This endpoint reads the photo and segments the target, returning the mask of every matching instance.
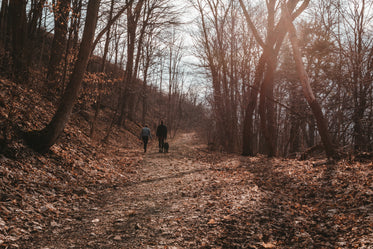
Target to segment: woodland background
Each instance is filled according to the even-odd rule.
[[[294,45],[284,38],[284,30],[290,25],[282,23],[284,15],[280,9],[281,1],[268,1],[264,4],[246,3],[242,1],[197,1],[196,5],[200,13],[200,35],[197,43],[201,58],[209,71],[213,84],[213,90],[209,99],[214,111],[217,133],[223,135],[217,138],[226,149],[240,148],[243,142],[243,154],[253,155],[258,152],[270,155],[280,155],[284,156],[323,144],[318,133],[317,119],[314,112],[303,96],[302,89],[297,71],[293,53]],[[299,4],[309,4],[296,20],[297,38],[303,64],[316,99],[320,105],[326,121],[331,143],[351,151],[372,151],[372,54],[372,2],[366,1],[288,1],[288,9],[295,6],[293,16],[303,7]],[[246,13],[241,13],[246,7]]]
[[[236,248],[251,244],[253,248],[301,248],[312,245],[316,248],[369,248],[372,244],[372,218],[373,82],[372,1],[360,0],[287,0],[248,1],[200,0],[187,1],[155,0],[1,0],[0,16],[0,248],[28,248],[32,245],[47,245],[49,237],[66,239],[73,235],[77,246],[86,246],[90,243],[125,243],[111,229],[111,218],[100,224],[95,216],[102,209],[91,209],[101,202],[103,211],[108,211],[105,201],[129,208],[129,204],[142,203],[137,193],[126,203],[126,187],[133,186],[136,191],[154,189],[152,177],[155,173],[157,186],[165,186],[163,180],[173,184],[172,199],[181,210],[190,210],[194,216],[179,212],[180,218],[170,220],[170,229],[185,229],[187,237],[171,234],[170,244],[206,248]],[[153,132],[161,119],[168,126],[170,138],[180,139],[175,148],[171,143],[170,164],[159,154],[143,155],[138,137],[142,125],[148,124]],[[129,229],[132,233],[159,231],[158,223],[166,220],[162,217],[152,225],[137,225],[145,219],[132,210],[125,214],[135,223]],[[84,222],[87,229],[93,224],[99,224],[98,230],[110,232],[109,237],[91,237],[79,230]],[[141,245],[155,245],[150,235],[149,241],[136,237]],[[202,204],[205,213],[193,206],[193,202]],[[158,193],[160,203],[165,203],[164,192]],[[148,210],[148,206],[139,204],[138,210]],[[238,208],[233,210],[229,203],[236,203]],[[165,219],[170,214],[164,209]]]
[[[112,114],[107,123],[106,137],[100,139],[107,140],[114,125],[123,126],[127,120],[143,124],[148,122],[153,127],[163,118],[173,135],[180,129],[199,127],[211,147],[231,152],[241,152],[245,155],[266,154],[272,156],[296,156],[310,148],[314,150],[325,148],[329,158],[341,152],[372,152],[373,109],[372,70],[373,66],[372,19],[372,3],[368,1],[287,1],[286,7],[291,19],[296,21],[296,39],[301,59],[318,111],[312,109],[313,104],[303,96],[301,83],[294,58],[294,46],[286,37],[287,31],[285,3],[281,1],[254,2],[201,0],[185,2],[151,0],[141,1],[95,1],[98,9],[86,14],[88,1],[78,0],[66,1],[25,0],[9,1],[1,1],[0,23],[1,27],[1,75],[42,93],[57,106],[61,103],[72,102],[71,107],[76,103],[74,99],[61,101],[63,94],[80,96],[74,111],[87,114],[90,121],[90,137],[94,136],[97,119],[103,109]],[[79,55],[85,24],[93,22],[91,42],[84,45],[88,65],[81,87],[79,80],[75,83],[74,68],[81,64],[80,72],[85,70]],[[41,141],[41,137],[58,137],[61,132],[46,128],[42,132],[22,135],[29,141]],[[2,144],[9,140],[11,131],[2,117]],[[184,23],[186,14],[194,17],[193,22]],[[69,82],[79,86],[72,94],[70,90]],[[22,124],[22,130],[32,130],[36,128]],[[187,56],[195,58],[188,64]]]

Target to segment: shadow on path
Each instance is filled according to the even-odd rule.
[[[259,162],[253,163],[243,157],[239,167],[253,174],[254,182],[264,194],[260,204],[254,209],[244,209],[235,215],[236,219],[224,223],[223,228],[224,232],[217,244],[225,248],[357,248],[371,248],[361,244],[352,242],[350,237],[361,238],[367,235],[368,226],[364,221],[369,215],[369,210],[362,212],[350,207],[351,203],[346,201],[336,190],[337,186],[332,184],[336,179],[336,168],[331,165],[322,165],[317,168],[311,167],[305,167],[304,163],[299,162],[299,165],[289,164],[285,161],[278,163],[272,163],[277,160],[262,158]],[[361,226],[367,228],[365,231],[358,232],[355,226]],[[296,168],[295,172],[291,172],[294,168]]]

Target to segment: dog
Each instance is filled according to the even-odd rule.
[[[167,153],[168,153],[169,148],[169,144],[170,143],[166,142],[164,144],[164,152]]]

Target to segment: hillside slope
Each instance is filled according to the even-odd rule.
[[[41,129],[51,118],[54,112],[53,104],[32,89],[18,85],[5,79],[0,79],[0,126],[1,130],[0,143],[2,147],[0,153],[0,184],[1,188],[0,197],[0,246],[8,246],[16,248],[18,240],[32,238],[32,234],[54,224],[54,221],[72,210],[83,208],[93,201],[96,190],[123,184],[129,180],[128,172],[132,172],[132,168],[142,160],[140,148],[140,142],[137,137],[140,127],[136,124],[127,121],[128,130],[115,127],[108,144],[102,144],[101,140],[104,136],[108,123],[103,121],[108,117],[103,116],[99,122],[95,140],[88,137],[90,124],[80,113],[74,113],[63,134],[59,140],[51,149],[49,153],[39,154],[28,148],[20,137],[19,130]]]

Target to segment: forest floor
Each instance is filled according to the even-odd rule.
[[[149,151],[144,154],[136,137],[139,127],[131,126],[124,130],[114,130],[109,144],[104,145],[88,137],[88,123],[79,113],[75,113],[60,140],[47,154],[35,153],[14,136],[5,154],[0,154],[0,248],[36,248],[47,249],[80,248],[242,248],[373,248],[373,164],[371,160],[342,160],[334,164],[327,164],[325,159],[313,158],[303,161],[262,156],[244,157],[238,155],[208,151],[195,133],[185,133],[170,141],[170,153],[157,153],[156,141],[152,141]],[[0,118],[25,129],[42,127],[53,112],[52,105],[47,103],[33,92],[4,81],[0,86],[4,104],[0,108]],[[13,105],[8,105],[12,96],[17,99]]]
[[[208,152],[199,143],[194,134],[185,134],[170,143],[172,148],[168,154],[158,153],[154,141],[149,152],[144,154],[138,149],[133,156],[139,157],[138,163],[127,168],[128,178],[123,184],[109,185],[88,195],[89,202],[76,202],[73,207],[52,220],[49,226],[34,232],[18,245],[23,248],[201,248],[373,248],[373,201],[372,163],[327,165],[319,161],[298,161],[260,157],[246,158],[238,156]]]

